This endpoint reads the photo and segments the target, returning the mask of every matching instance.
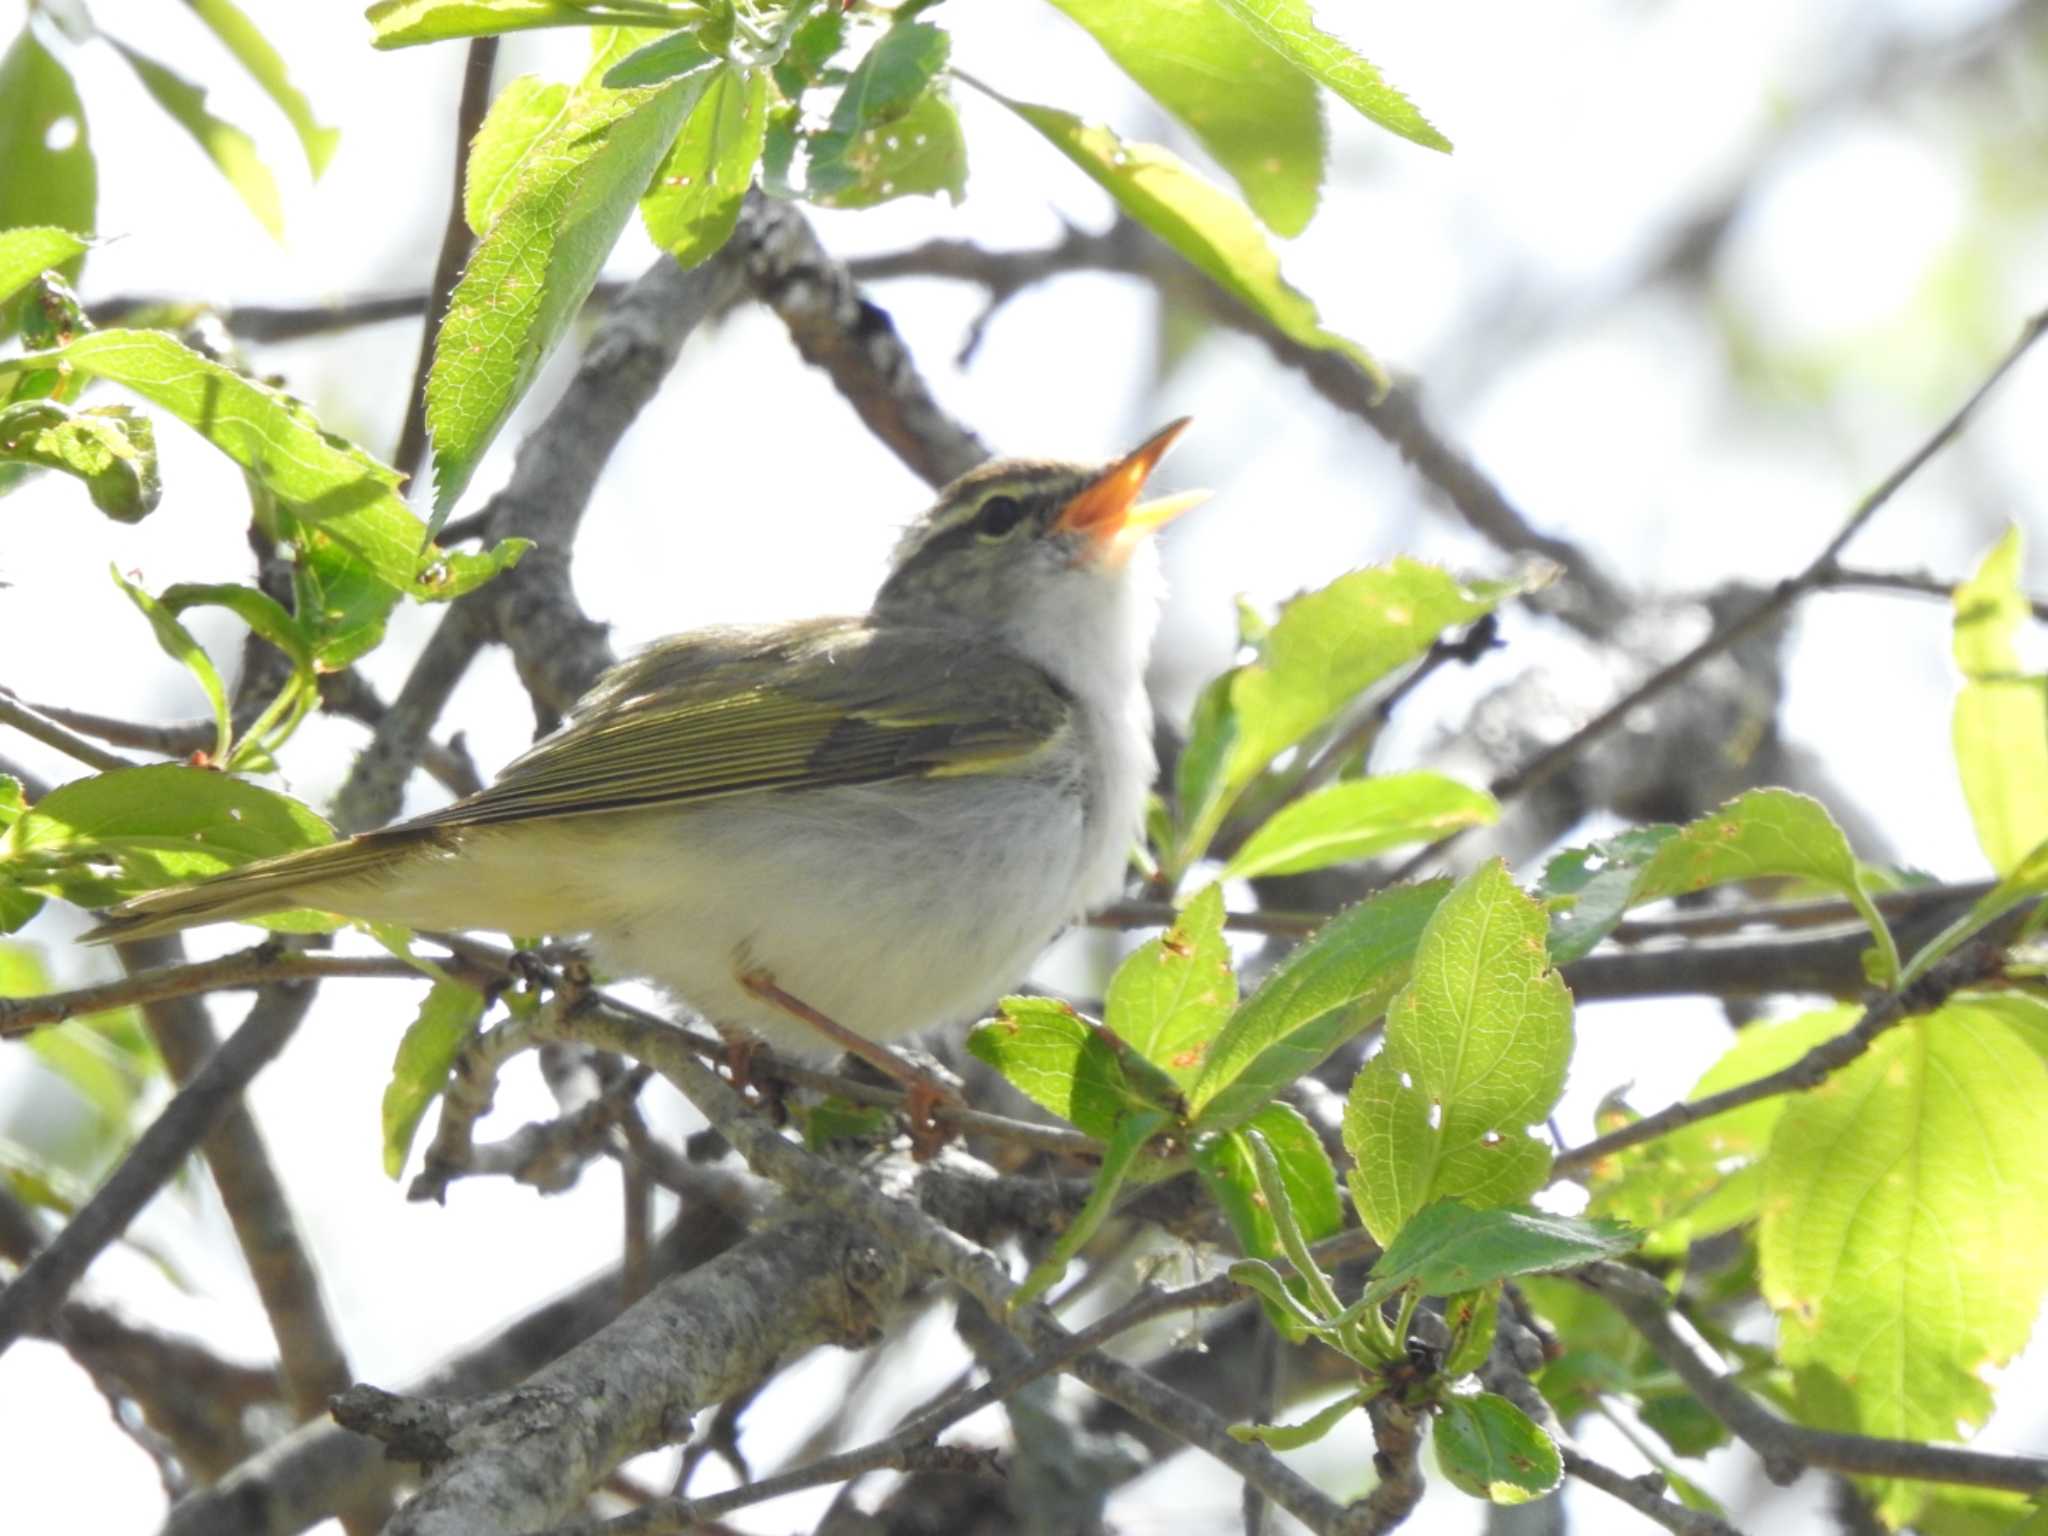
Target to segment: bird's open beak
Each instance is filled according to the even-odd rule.
[[[1087,534],[1088,553],[1096,559],[1120,565],[1139,541],[1208,498],[1208,491],[1189,491],[1141,503],[1137,499],[1154,467],[1192,420],[1183,417],[1157,432],[1138,448],[1112,464],[1066,504],[1054,525],[1055,531]]]

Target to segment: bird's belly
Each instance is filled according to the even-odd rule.
[[[603,967],[660,983],[715,1023],[740,1026],[786,1048],[817,1054],[830,1050],[815,1032],[742,989],[737,977],[752,970],[858,1033],[882,1041],[971,1015],[1015,983],[1059,928],[1102,892],[1080,890],[1085,870],[1100,864],[1078,795],[1049,782],[930,781],[738,798],[681,812],[559,824],[585,846],[573,861],[600,878],[579,878],[592,944]]]

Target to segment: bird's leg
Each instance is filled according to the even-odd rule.
[[[933,1125],[933,1112],[940,1104],[959,1104],[958,1097],[948,1087],[879,1044],[851,1030],[777,985],[770,973],[757,969],[734,973],[738,982],[749,994],[813,1028],[830,1041],[873,1066],[891,1081],[900,1084],[906,1092],[906,1111],[914,1131]]]

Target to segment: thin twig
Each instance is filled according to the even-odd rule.
[[[1558,1155],[1551,1168],[1555,1178],[1578,1178],[1615,1152],[1664,1136],[1682,1127],[1770,1097],[1809,1090],[1866,1053],[1879,1036],[1906,1019],[1939,1007],[1953,992],[1982,979],[1996,968],[2001,953],[1997,945],[1979,940],[1939,962],[1927,974],[1905,988],[1882,994],[1869,1003],[1855,1025],[1814,1047],[1786,1067],[1730,1089],[1695,1100],[1683,1100]]]
[[[451,203],[434,272],[417,360],[393,464],[409,480],[418,472],[426,451],[426,386],[433,359],[438,317],[445,309],[475,242],[465,212],[465,188],[471,145],[487,113],[499,39],[494,36],[472,38],[466,51],[462,89],[457,110]]]
[[[1961,432],[1991,393],[2048,328],[2048,310],[2027,320],[2018,337],[1971,395],[1926,439],[1856,505],[1830,541],[1800,573],[1781,582],[1743,614],[1713,631],[1693,648],[1661,668],[1591,720],[1520,767],[1496,778],[1488,788],[1501,801],[1512,800],[1547,782],[1597,740],[1651,700],[1683,681],[1697,668],[1778,619],[1835,567],[1840,552],[1907,482]],[[1423,849],[1395,871],[1391,880],[1403,880],[1432,862],[1463,835],[1462,829]]]
[[[1711,1513],[1694,1510],[1665,1495],[1666,1479],[1659,1473],[1653,1472],[1633,1479],[1596,1461],[1569,1444],[1559,1446],[1565,1473],[1619,1500],[1675,1536],[1742,1536],[1735,1528]]]
[[[106,750],[94,742],[67,729],[28,706],[8,689],[0,686],[0,725],[9,726],[62,753],[101,771],[138,766],[130,760]]]
[[[1608,1300],[1709,1412],[1762,1457],[1766,1473],[1780,1485],[1791,1482],[1808,1466],[1850,1473],[2011,1490],[2036,1495],[2048,1490],[2048,1459],[1813,1429],[1784,1420],[1708,1360],[1673,1325],[1669,1297],[1657,1279],[1623,1265],[1601,1261],[1578,1272],[1575,1278]]]
[[[1814,589],[1846,591],[1857,590],[1891,592],[1922,596],[1946,602],[1952,601],[1959,580],[1944,580],[1925,572],[1886,571],[1847,567],[1837,564],[1821,572],[1813,583]],[[2026,602],[2036,620],[2048,621],[2048,600],[2031,598]]]

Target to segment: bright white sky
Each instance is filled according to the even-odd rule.
[[[1853,504],[1961,395],[2044,296],[2041,224],[1979,236],[1977,134],[1956,106],[1918,98],[1825,116],[1778,156],[1736,229],[1715,302],[1763,350],[1860,359],[1817,397],[1737,398],[1716,317],[1668,298],[1607,301],[1664,233],[1745,169],[1774,126],[1870,47],[1963,31],[2001,8],[1987,0],[1493,4],[1324,9],[1459,145],[1446,160],[1333,113],[1333,188],[1287,265],[1333,326],[1428,381],[1443,421],[1538,524],[1576,539],[1642,589],[1696,591],[1732,575],[1768,582],[1805,562]],[[1198,418],[1170,473],[1219,496],[1173,536],[1174,598],[1155,675],[1163,698],[1181,700],[1227,657],[1234,593],[1268,604],[1351,566],[1405,551],[1490,573],[1502,558],[1428,506],[1386,448],[1242,342],[1214,339],[1157,383],[1153,305],[1130,283],[1079,276],[1022,296],[996,320],[971,371],[950,362],[979,297],[938,284],[893,285],[881,294],[947,403],[1002,449],[1105,456],[1179,413]],[[287,241],[274,245],[102,46],[75,57],[101,167],[101,233],[123,237],[92,257],[87,298],[140,290],[284,304],[425,285],[445,211],[459,45],[376,54],[355,6],[246,0],[343,144],[316,187],[285,128],[179,6],[98,0],[97,22],[214,87],[213,107],[255,133],[287,192]],[[758,314],[701,339],[613,462],[578,548],[578,588],[622,648],[691,625],[864,607],[897,528],[924,495]],[[377,1167],[377,1102],[405,1012],[386,983],[331,987],[289,1054],[257,1083],[255,1107],[308,1230],[358,1376],[393,1387],[616,1253],[617,1183],[602,1167],[561,1198],[479,1181],[456,1186],[446,1209],[408,1206]],[[244,504],[229,466],[166,424],[164,508],[137,529],[93,517],[67,482],[15,497],[0,570],[0,680],[27,696],[137,718],[189,718],[204,705],[176,665],[154,662],[106,567],[140,570],[149,588],[243,570]],[[1957,879],[1982,872],[1948,756],[1946,615],[1939,605],[1847,596],[1812,603],[1802,617],[1786,721],[1893,841],[1890,855]],[[163,1508],[151,1467],[108,1425],[102,1400],[55,1350],[29,1344],[0,1359],[0,1423],[10,1510],[23,1530],[149,1531]],[[1920,479],[1851,552],[1867,565],[1963,572],[2011,517],[2046,529],[2048,358],[2013,379],[1961,452]],[[848,255],[947,234],[1005,247],[1051,240],[1062,217],[1100,226],[1107,200],[1003,111],[963,92],[974,179],[962,208],[924,200],[817,220],[829,245]],[[1032,0],[947,5],[960,62],[997,86],[1187,147],[1065,19]],[[94,1289],[253,1359],[270,1345],[210,1189],[181,1188],[142,1223],[193,1278],[191,1297],[125,1249],[94,1270]],[[1564,1129],[1576,1138],[1600,1093],[1625,1080],[1642,1106],[1683,1094],[1725,1039],[1705,1003],[1588,1009]],[[405,324],[258,353],[335,428],[389,453],[418,334]],[[1236,1530],[1235,1488],[1186,1457],[1127,1490],[1111,1513],[1131,1533]],[[488,770],[525,745],[532,721],[498,658],[465,685],[451,717]],[[0,1059],[0,1132],[28,1142],[62,1134],[69,1109],[19,1055]],[[314,722],[286,757],[290,789],[317,805],[337,786],[360,731]],[[1986,326],[1911,306],[1962,251],[1989,273]],[[576,70],[580,37],[545,33],[509,40],[499,73]],[[811,1408],[781,1390],[748,1418],[762,1457],[799,1438]],[[1552,649],[1537,625],[1515,625],[1517,648],[1487,676],[1440,691],[1446,708]],[[95,962],[66,948],[77,918],[54,910],[27,931],[69,980]],[[368,669],[388,695],[432,614],[410,614]],[[1483,323],[1512,306],[1555,330],[1526,355]],[[551,1107],[535,1081],[517,1076],[502,1096],[497,1129]],[[785,1530],[817,1514],[816,1498],[747,1513],[744,1529]],[[1478,1507],[1450,1498],[1423,1518],[1430,1531],[1477,1529]],[[1577,1498],[1577,1531],[1637,1528],[1612,1506]],[[508,472],[516,421],[469,493],[472,507]],[[12,737],[0,751],[59,779],[72,767]],[[194,626],[229,666],[239,631],[205,615]],[[1435,738],[1425,717],[1390,744],[1398,767]],[[567,376],[563,357],[532,392],[525,419],[544,410]],[[1709,1481],[1744,1497],[1742,1462],[1721,1456]],[[958,1354],[945,1329],[931,1329],[932,1383]],[[805,1373],[813,1405],[838,1381],[836,1357]],[[614,263],[629,276],[652,256],[635,232]],[[1993,1428],[2001,1443],[2025,1443],[2033,1408]],[[1814,1497],[1802,1491],[1769,1528],[1795,1530]],[[223,928],[193,939],[200,954],[245,941]],[[18,24],[19,0],[0,0],[0,32]]]

